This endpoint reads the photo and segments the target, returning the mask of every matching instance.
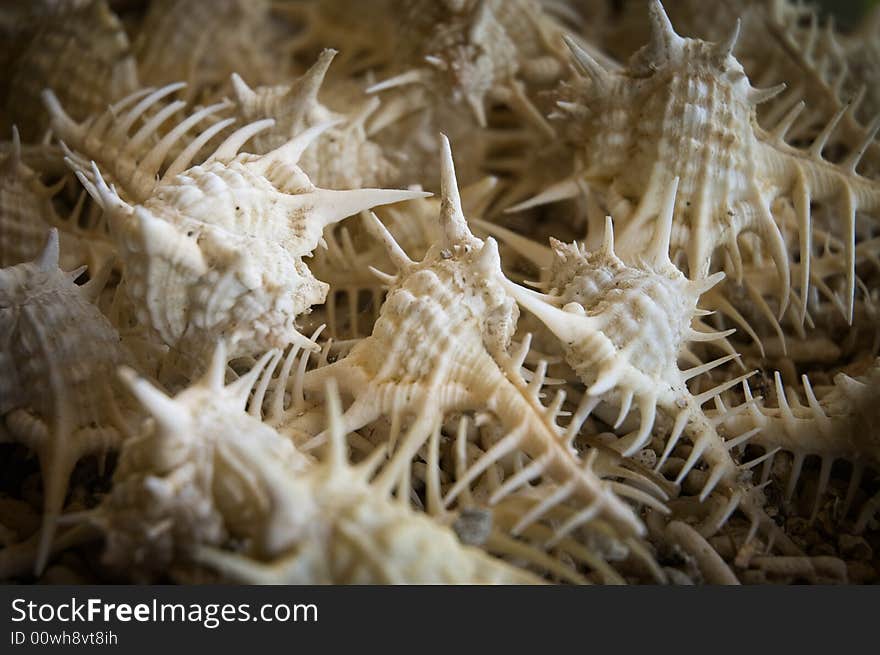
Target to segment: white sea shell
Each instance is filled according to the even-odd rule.
[[[625,70],[608,71],[575,44],[571,43],[576,63],[584,77],[581,100],[564,106],[572,116],[571,127],[580,159],[575,176],[518,207],[523,208],[581,193],[580,183],[603,194],[617,224],[618,249],[624,258],[647,247],[645,239],[662,206],[663,196],[675,177],[680,177],[672,236],[672,250],[685,252],[689,277],[704,278],[720,267],[714,263],[717,249],[728,253],[738,276],[743,267],[739,241],[745,233],[758,235],[763,252],[771,257],[777,269],[779,284],[777,296],[781,314],[789,302],[791,257],[771,207],[776,199],[784,200],[796,209],[800,260],[807,265],[813,255],[811,204],[831,205],[837,211],[835,230],[847,250],[840,270],[847,278],[847,314],[851,315],[854,290],[855,221],[857,212],[875,214],[880,208],[880,183],[859,175],[855,168],[874,135],[870,134],[838,165],[823,158],[823,151],[843,112],[832,118],[806,151],[789,146],[783,139],[798,111],[791,112],[768,132],[757,126],[755,107],[783,89],[754,89],[732,53],[738,34],[738,25],[729,38],[716,44],[678,36],[658,0],[651,3],[652,41],[633,56]],[[806,296],[809,286],[809,265],[801,267],[800,290]]]
[[[448,142],[444,137],[441,219],[442,241],[432,246],[421,262],[411,261],[381,223],[372,216],[372,231],[384,244],[399,273],[395,276],[380,274],[391,288],[370,336],[358,342],[347,356],[333,364],[310,371],[304,378],[304,388],[319,391],[327,378],[336,378],[342,390],[355,399],[342,416],[345,431],[356,430],[384,415],[395,425],[409,424],[391,461],[377,482],[380,488],[392,489],[409,468],[410,460],[449,413],[471,410],[491,413],[503,427],[501,440],[465,473],[443,499],[449,504],[475,479],[502,456],[521,449],[535,461],[520,474],[512,477],[490,500],[494,503],[542,474],[554,478],[561,485],[558,493],[522,519],[516,527],[520,531],[564,499],[575,496],[584,505],[583,522],[600,515],[626,534],[639,534],[642,526],[617,493],[663,508],[652,496],[614,480],[602,481],[599,476],[617,477],[620,469],[601,460],[582,464],[556,421],[560,408],[559,399],[546,408],[538,400],[547,366],[527,383],[518,372],[528,351],[528,342],[512,357],[506,354],[518,315],[514,300],[502,286],[500,264],[495,239],[479,240],[471,234],[463,214]],[[303,447],[314,447],[327,438],[324,432]],[[389,439],[396,442],[399,436],[393,431]]]
[[[550,295],[544,296],[508,282],[507,287],[520,304],[540,318],[560,341],[567,361],[588,388],[571,422],[576,428],[604,401],[616,410],[617,418],[608,418],[616,430],[625,422],[634,401],[639,410],[639,427],[612,446],[630,457],[645,447],[652,435],[658,409],[674,422],[655,470],[660,470],[683,434],[695,444],[676,476],[675,483],[680,485],[696,464],[704,459],[710,468],[699,496],[704,501],[721,482],[732,501],[716,530],[747,495],[739,487],[748,482],[742,473],[755,465],[754,461],[739,467],[728,451],[733,443],[740,443],[752,435],[747,433],[729,444],[722,439],[702,408],[703,404],[750,377],[751,373],[731,378],[709,390],[694,395],[685,383],[737,357],[736,353],[681,371],[677,360],[686,353],[688,341],[719,341],[731,333],[694,330],[703,312],[697,307],[701,294],[720,281],[721,273],[703,281],[688,281],[672,263],[668,255],[676,187],[675,181],[667,194],[651,250],[641,254],[636,265],[627,265],[615,255],[612,222],[608,217],[603,247],[590,254],[577,245],[553,244],[555,255],[549,278]],[[756,524],[775,532],[775,526],[754,506],[744,508]]]
[[[745,429],[758,431],[751,441],[771,453],[781,450],[791,454],[793,459],[785,490],[785,500],[789,501],[794,494],[806,458],[814,454],[822,460],[811,520],[815,520],[826,491],[834,461],[841,460],[852,462],[849,487],[840,512],[841,518],[846,516],[861,482],[866,466],[876,470],[880,467],[880,441],[875,430],[878,408],[877,396],[880,379],[880,360],[876,360],[864,375],[853,378],[841,372],[834,376],[833,385],[814,388],[805,374],[801,377],[806,405],[802,402],[796,390],[784,387],[779,371],[774,375],[777,409],[751,403],[748,412],[736,414],[722,423],[731,430]],[[858,520],[859,531],[863,531],[870,514],[866,511]]]
[[[303,260],[318,245],[323,227],[375,205],[420,197],[422,192],[371,189],[327,190],[315,187],[297,165],[301,154],[330,124],[317,125],[262,157],[237,153],[242,144],[272,121],[264,121],[247,126],[231,134],[205,163],[174,175],[174,163],[150,190],[142,169],[129,179],[143,182],[139,190],[145,197],[141,204],[130,205],[106,185],[94,162],[90,175],[78,170],[81,181],[104,209],[125,270],[124,281],[141,323],[151,326],[166,344],[197,362],[219,337],[227,339],[233,356],[256,354],[300,338],[293,321],[313,304],[324,302],[327,286],[314,278]]]
[[[265,584],[535,584],[541,581],[527,572],[497,560],[477,548],[461,544],[453,531],[438,524],[389,497],[388,489],[369,482],[380,460],[376,456],[355,467],[348,463],[345,424],[335,386],[330,383],[326,394],[329,450],[323,461],[292,475],[264,452],[247,449],[246,462],[267,474],[271,481],[270,502],[289,513],[290,522],[297,529],[288,531],[290,553],[269,563],[224,552],[214,548],[196,547],[195,558],[238,582]]]
[[[336,54],[335,50],[325,49],[311,68],[292,84],[251,89],[238,74],[232,76],[238,115],[247,123],[265,119],[275,119],[275,125],[252,139],[252,151],[256,154],[265,154],[311,127],[331,121],[336,123],[303,153],[299,165],[318,186],[339,189],[385,184],[397,176],[396,168],[386,159],[378,146],[367,139],[365,123],[380,103],[377,98],[364,97],[361,106],[342,114],[333,111],[321,103],[318,98],[327,70]]]
[[[297,507],[277,504],[276,476],[298,476],[311,462],[271,428],[244,412],[248,394],[273,352],[268,353],[249,374],[225,386],[226,350],[221,342],[215,351],[212,364],[203,378],[171,398],[132,371],[123,369],[122,377],[151,417],[125,445],[114,478],[114,489],[88,517],[103,530],[106,542],[104,561],[122,571],[132,566],[139,575],[153,576],[165,570],[174,560],[185,559],[191,548],[204,544],[219,545],[231,537],[244,540],[247,550],[256,556],[272,556],[289,547],[302,520]],[[271,461],[271,473],[262,470]]]

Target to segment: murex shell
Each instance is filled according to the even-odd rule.
[[[789,146],[783,138],[797,114],[798,106],[768,132],[757,125],[756,106],[781,92],[785,88],[755,89],[732,52],[739,34],[739,22],[728,39],[716,44],[677,35],[658,0],[651,2],[652,35],[650,43],[634,54],[625,69],[611,72],[571,41],[575,61],[584,78],[576,101],[560,103],[570,117],[567,127],[579,161],[575,175],[518,207],[522,208],[580,194],[583,184],[602,193],[617,225],[618,246],[624,258],[643,249],[663,202],[664,194],[676,176],[680,179],[675,205],[672,248],[685,254],[690,278],[704,278],[725,265],[715,257],[717,249],[728,254],[738,275],[742,274],[741,236],[751,232],[758,237],[762,253],[772,258],[779,278],[778,301],[783,312],[790,299],[790,258],[773,202],[781,200],[796,211],[801,267],[800,291],[805,297],[809,287],[809,261],[813,257],[811,203],[833,206],[839,215],[834,229],[846,248],[841,272],[847,277],[847,316],[851,316],[855,280],[855,224],[857,211],[874,214],[880,209],[880,182],[860,176],[855,167],[873,137],[871,133],[838,164],[823,159],[823,151],[842,114],[833,117],[807,150]]]
[[[125,270],[124,283],[141,322],[150,325],[167,345],[199,359],[217,338],[227,338],[232,355],[255,354],[300,338],[293,321],[313,304],[324,302],[328,285],[316,280],[303,260],[319,244],[323,227],[370,207],[426,195],[420,192],[371,189],[328,190],[315,187],[297,164],[304,150],[330,125],[326,122],[311,128],[266,155],[238,154],[238,150],[252,135],[272,125],[271,119],[246,126],[231,134],[204,163],[163,178],[149,187],[142,166],[132,178],[142,201],[131,205],[105,183],[95,163],[87,175],[72,158],[71,162],[87,189],[105,210]],[[167,151],[167,137],[154,148]],[[144,159],[158,164],[162,159],[149,154]]]

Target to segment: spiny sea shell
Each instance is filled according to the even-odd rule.
[[[635,401],[640,412],[639,428],[612,446],[631,457],[648,443],[659,410],[674,422],[664,452],[656,464],[659,471],[681,436],[685,435],[695,444],[674,481],[679,485],[702,458],[711,468],[699,498],[706,499],[720,482],[731,490],[731,512],[745,495],[738,488],[747,481],[728,451],[730,446],[720,437],[701,405],[750,376],[746,374],[697,395],[688,390],[687,381],[735,358],[736,353],[683,371],[677,364],[689,341],[721,340],[729,333],[699,332],[692,327],[703,312],[697,306],[701,294],[719,282],[722,273],[701,281],[688,281],[669,259],[669,239],[672,228],[677,179],[667,192],[651,251],[642,252],[636,265],[627,265],[614,254],[614,238],[611,217],[606,220],[605,242],[600,250],[588,254],[576,244],[553,243],[555,256],[549,278],[550,295],[542,296],[510,282],[506,286],[520,304],[544,322],[561,342],[567,361],[588,389],[571,421],[576,430],[603,400],[619,410],[613,428],[621,427]],[[754,521],[768,523],[757,508],[748,507]]]
[[[135,567],[142,575],[155,576],[199,545],[219,545],[231,538],[243,540],[243,547],[256,556],[273,556],[290,547],[302,520],[297,508],[281,503],[274,487],[279,476],[297,476],[311,463],[271,427],[243,412],[249,393],[272,354],[271,350],[247,375],[225,386],[226,350],[222,342],[214,351],[212,364],[203,378],[171,398],[129,369],[122,370],[123,379],[151,417],[125,444],[114,477],[114,489],[88,517],[106,536],[104,559],[113,568]],[[271,462],[272,473],[264,472],[265,462]]]
[[[46,248],[36,260],[0,270],[0,355],[4,373],[0,380],[0,409],[6,431],[12,439],[27,446],[39,457],[43,477],[44,514],[37,568],[41,569],[45,563],[57,519],[63,508],[69,476],[78,460],[89,454],[103,454],[119,445],[125,434],[118,401],[120,397],[111,380],[117,366],[127,361],[118,334],[90,299],[104,282],[97,278],[84,287],[79,287],[72,281],[82,273],[82,269],[67,274],[58,268],[59,247],[57,231],[52,230]]]
[[[248,452],[249,462],[268,474],[271,481],[270,502],[281,504],[298,529],[291,532],[290,554],[267,564],[215,549],[196,547],[196,558],[234,580],[247,583],[300,584],[533,584],[541,582],[535,576],[493,558],[477,548],[461,544],[453,531],[412,510],[404,503],[389,497],[387,489],[369,482],[380,460],[376,456],[355,468],[348,463],[345,425],[338,395],[332,383],[328,383],[327,412],[329,452],[321,463],[292,475],[264,452]]]
[[[60,235],[61,249],[60,260],[63,268],[70,269],[85,263],[93,271],[101,271],[112,256],[107,245],[99,240],[87,241],[78,237],[81,232],[78,222],[82,209],[81,202],[64,221],[57,215],[52,199],[58,191],[57,185],[50,188],[43,184],[37,173],[23,161],[18,132],[13,128],[12,148],[0,162],[0,266],[9,266],[34,259],[43,249],[48,231],[53,226],[65,231]]]
[[[141,323],[150,325],[168,346],[196,361],[207,356],[205,351],[216,338],[227,338],[233,356],[255,354],[300,338],[293,321],[309,307],[324,300],[328,286],[315,279],[303,260],[318,244],[324,227],[349,215],[374,206],[421,196],[420,192],[371,189],[331,190],[315,188],[297,164],[304,150],[330,125],[326,123],[309,129],[273,151],[260,156],[238,154],[238,149],[254,134],[272,124],[264,120],[237,130],[204,163],[176,174],[174,165],[148,190],[144,166],[153,156],[149,154],[130,179],[142,182],[143,202],[130,205],[106,185],[93,162],[91,175],[78,171],[81,181],[105,211],[125,269],[124,281]]]
[[[780,373],[776,372],[774,378],[777,409],[751,403],[747,413],[739,413],[722,423],[729,428],[758,431],[751,442],[762,447],[768,452],[784,451],[794,456],[785,490],[785,501],[791,500],[806,458],[813,455],[822,459],[812,516],[814,521],[827,487],[834,461],[843,460],[852,463],[849,487],[839,516],[846,517],[867,466],[877,471],[880,466],[880,441],[873,426],[877,425],[878,389],[880,382],[880,360],[875,360],[865,375],[854,377],[838,372],[830,386],[813,387],[806,375],[801,376],[806,405],[794,389],[784,387]],[[863,530],[870,515],[866,512],[859,519],[859,531]]]
[[[17,130],[13,134],[13,148],[0,163],[0,267],[6,267],[34,259],[43,249],[50,226],[46,220],[55,213],[51,203],[52,191],[44,186],[33,171],[21,161],[21,154],[19,136]]]
[[[659,505],[651,496],[615,481],[604,482],[592,466],[581,463],[555,422],[559,411],[558,401],[545,408],[538,400],[544,373],[539,373],[527,384],[518,373],[529,344],[512,358],[506,353],[518,314],[514,300],[503,288],[496,242],[491,237],[484,242],[472,236],[462,211],[448,140],[443,138],[444,153],[440,220],[444,237],[418,262],[411,261],[376,217],[372,219],[374,234],[383,241],[398,270],[397,276],[384,276],[390,288],[371,335],[357,343],[345,358],[307,373],[304,388],[318,390],[327,378],[336,378],[343,391],[355,398],[342,417],[346,431],[358,429],[384,415],[395,425],[410,421],[391,462],[383,471],[379,485],[391,489],[413,457],[448,413],[469,410],[491,412],[504,427],[504,437],[463,475],[444,500],[450,503],[467,485],[501,457],[515,450],[524,450],[535,462],[496,493],[493,503],[542,474],[555,478],[560,484],[559,492],[524,518],[517,527],[522,530],[557,503],[573,495],[586,505],[584,520],[601,515],[625,534],[638,534],[642,528],[630,509],[617,497],[616,492]],[[320,434],[309,445],[320,444],[327,434]]]
[[[829,204],[837,210],[836,230],[847,250],[841,270],[848,280],[847,311],[851,313],[854,290],[855,221],[857,212],[876,213],[880,207],[880,183],[857,174],[856,167],[873,134],[840,164],[830,163],[821,154],[840,117],[834,117],[806,151],[794,148],[783,140],[793,116],[786,116],[768,133],[756,124],[755,107],[783,89],[753,89],[738,61],[731,55],[740,27],[724,42],[712,43],[677,36],[658,0],[651,3],[652,41],[633,56],[622,72],[608,71],[573,43],[574,58],[585,78],[581,99],[562,107],[571,114],[580,159],[575,176],[542,194],[549,199],[578,195],[583,184],[602,193],[615,219],[620,253],[640,252],[661,207],[663,195],[676,176],[680,178],[672,237],[673,251],[685,251],[690,278],[703,278],[719,268],[713,258],[717,248],[728,252],[737,272],[742,269],[739,241],[742,235],[754,232],[776,266],[779,280],[778,303],[783,312],[789,302],[790,256],[771,208],[773,201],[782,197],[796,209],[801,261],[807,264],[812,256],[811,204]],[[809,265],[801,270],[800,291],[805,296],[809,286]],[[526,208],[544,201],[540,196],[518,207]]]
[[[292,84],[251,89],[241,77],[234,73],[232,80],[238,114],[246,124],[263,119],[275,119],[275,125],[252,139],[252,149],[255,154],[263,154],[277,147],[311,127],[331,121],[335,122],[301,157],[300,166],[319,186],[330,188],[356,188],[366,185],[383,184],[396,176],[396,171],[377,145],[368,140],[365,129],[365,122],[380,103],[377,98],[364,97],[362,106],[347,114],[336,113],[318,101],[318,95],[336,51],[329,49],[323,51],[313,66]]]

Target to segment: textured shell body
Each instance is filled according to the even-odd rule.
[[[628,266],[613,254],[602,251],[588,253],[576,244],[569,245],[556,241],[553,245],[556,256],[550,272],[551,293],[559,297],[564,306],[572,302],[582,306],[585,316],[597,319],[612,349],[597,348],[595,343],[580,342],[573,345],[569,356],[583,382],[591,386],[602,370],[606,369],[620,354],[625,353],[630,365],[656,384],[679,386],[681,382],[677,362],[680,352],[689,339],[698,296],[693,284],[672,266]]]
[[[250,375],[224,387],[225,351],[221,347],[206,377],[171,398],[129,372],[125,379],[151,416],[124,446],[114,477],[114,488],[94,514],[93,521],[103,529],[106,538],[105,561],[121,570],[134,566],[139,573],[158,574],[198,545],[218,545],[232,538],[239,539],[248,551],[258,556],[272,556],[289,546],[288,524],[296,524],[301,518],[272,503],[273,493],[268,487],[275,482],[253,463],[269,461],[286,476],[298,475],[310,462],[294,449],[290,442],[266,425],[244,412],[244,404],[255,376]]]
[[[123,25],[108,7],[105,0],[94,1],[58,7],[40,18],[41,25],[16,60],[11,70],[9,90],[9,119],[19,126],[25,141],[39,139],[47,127],[39,96],[45,88],[57,88],[70,112],[75,118],[82,119],[105,108],[108,103],[133,91],[138,85],[137,71]]]
[[[3,413],[18,407],[27,407],[53,428],[68,434],[80,428],[111,425],[108,377],[124,359],[116,331],[70,277],[59,269],[43,270],[37,264],[29,262],[2,269],[4,356],[9,364],[3,379]],[[29,389],[37,392],[32,398]]]
[[[140,220],[127,222],[116,238],[126,265],[126,287],[141,321],[157,330],[166,344],[183,348],[213,348],[209,335],[227,335],[234,353],[248,353],[283,344],[289,339],[293,319],[314,304],[323,302],[328,287],[313,277],[301,258],[317,245],[320,234],[309,234],[304,220],[299,226],[303,233],[297,233],[297,220],[283,212],[285,195],[242,166],[218,164],[195,167],[162,187],[134,214]],[[207,353],[193,353],[203,358]]]
[[[45,513],[40,558],[45,560],[54,530],[54,521],[62,509],[69,476],[77,460],[89,454],[103,454],[119,445],[123,437],[118,399],[112,380],[117,366],[128,361],[118,333],[86,295],[89,291],[75,285],[71,276],[58,269],[58,234],[53,231],[47,248],[37,261],[20,264],[0,270],[0,359],[4,373],[0,381],[0,413],[4,414],[6,433],[38,454],[43,476]]]
[[[715,248],[736,240],[740,232],[755,228],[758,217],[769,217],[769,206],[760,193],[757,176],[754,104],[747,95],[750,88],[740,66],[732,56],[723,57],[714,51],[714,44],[686,38],[677,46],[675,62],[664,62],[650,45],[638,52],[622,75],[609,75],[608,88],[592,83],[585,105],[591,112],[576,129],[581,135],[584,177],[610,194],[610,203],[626,201],[635,215],[626,216],[613,206],[620,252],[638,252],[645,247],[646,223],[657,214],[660,194],[679,178],[672,246],[674,251],[686,250],[691,277],[708,275]]]
[[[263,154],[282,145],[289,140],[309,128],[330,121],[341,123],[330,128],[302,154],[299,164],[318,186],[329,188],[355,188],[367,185],[385,184],[396,175],[395,167],[385,158],[379,146],[368,139],[364,123],[379,103],[375,98],[369,104],[364,96],[361,101],[362,109],[351,110],[351,98],[346,97],[346,113],[335,113],[317,99],[327,70],[336,53],[334,50],[324,50],[314,65],[300,78],[290,85],[267,86],[250,89],[239,76],[233,80],[238,113],[246,123],[269,118],[275,120],[275,125],[270,129],[255,136],[251,147],[255,154]]]
[[[401,284],[390,289],[373,331],[370,343],[357,344],[349,356],[376,385],[390,384],[398,389],[409,384],[421,386],[423,382],[436,376],[438,380],[455,373],[442,370],[446,363],[452,364],[454,359],[442,355],[454,349],[457,357],[478,359],[481,352],[505,352],[515,327],[518,313],[514,302],[500,285],[487,282],[474,286],[465,266],[455,260],[429,256],[427,262],[414,269],[401,280]],[[430,347],[424,347],[426,334],[432,336]]]

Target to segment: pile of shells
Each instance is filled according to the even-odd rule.
[[[880,301],[880,10],[855,31],[843,31],[809,7],[786,0],[736,0],[713,8],[688,0],[411,0],[33,0],[0,8],[0,130],[0,322],[0,579],[19,582],[474,583],[727,584],[870,583],[880,578]]]

